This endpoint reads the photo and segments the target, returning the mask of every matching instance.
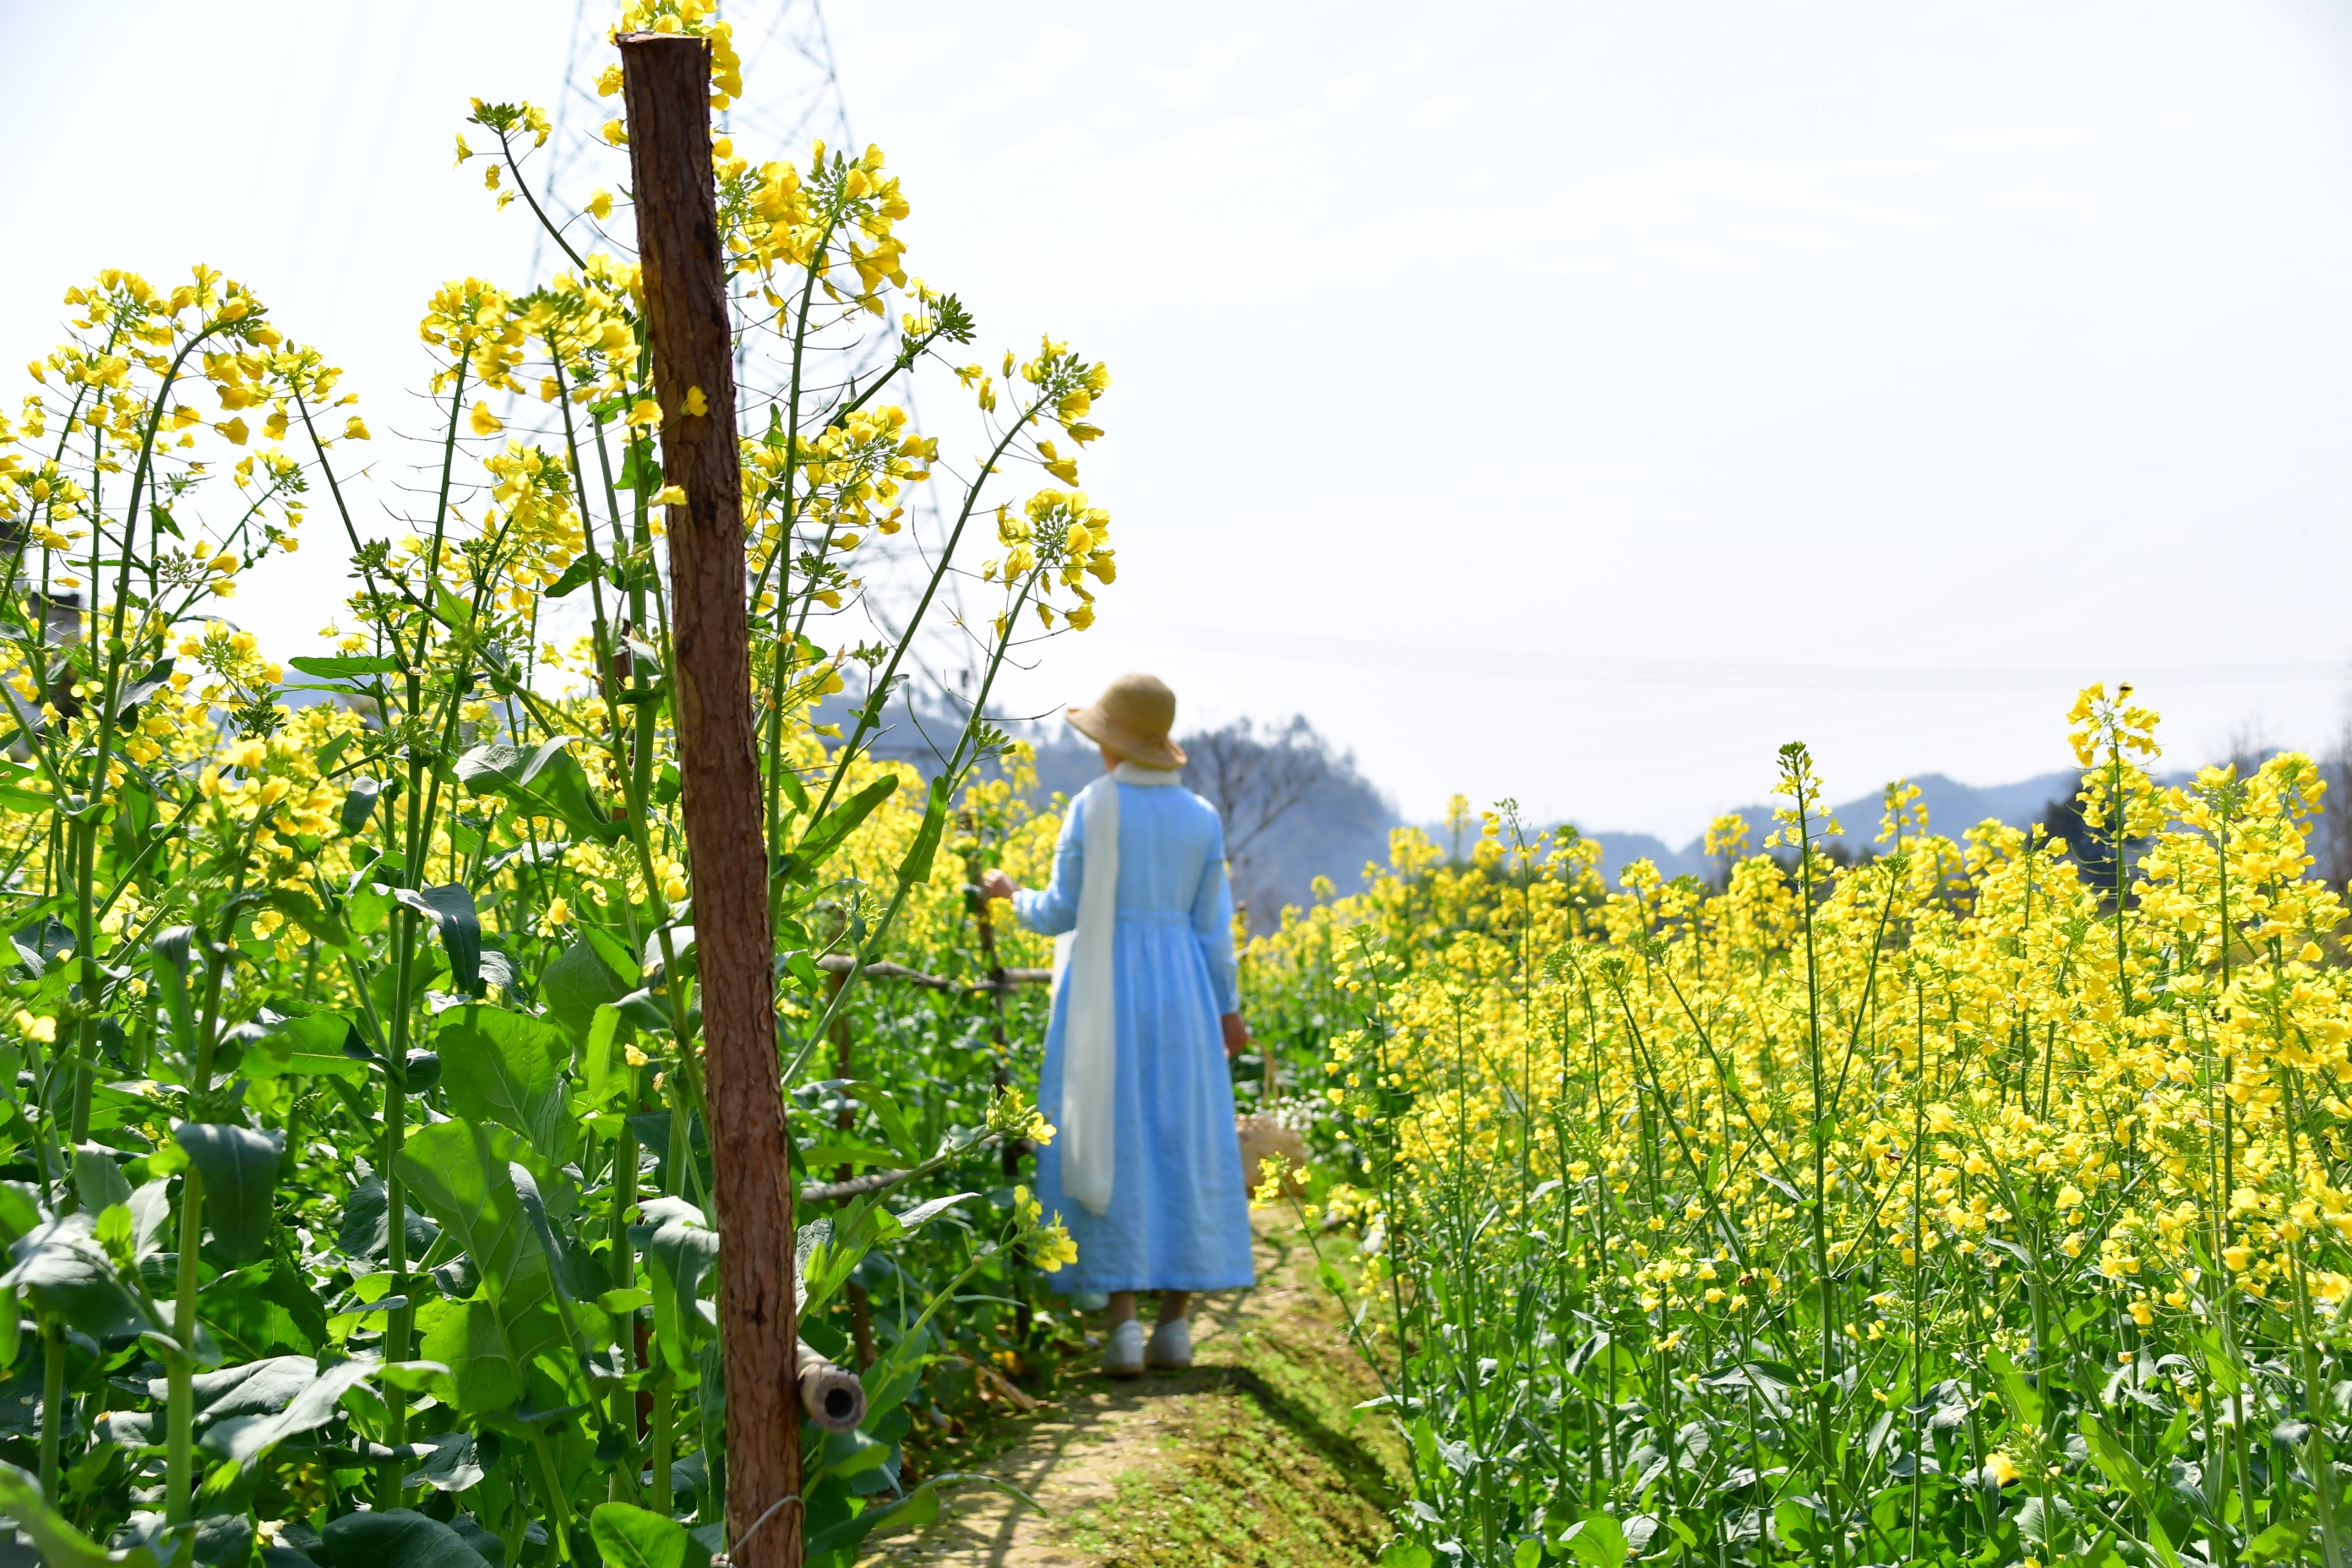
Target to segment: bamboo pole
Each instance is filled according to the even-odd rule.
[[[619,37],[638,237],[666,481],[682,487],[688,500],[666,514],[674,612],[675,713],[698,958],[720,1276],[719,1305],[726,1397],[726,1520],[731,1561],[740,1568],[798,1568],[803,1560],[793,1205],[774,1021],[765,845],[751,690],[744,548],[730,316],[713,185],[709,44],[700,37],[639,33]]]

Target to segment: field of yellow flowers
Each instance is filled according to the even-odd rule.
[[[242,285],[203,267],[167,285],[111,270],[66,295],[70,324],[0,438],[0,1512],[47,1563],[411,1568],[583,1562],[698,1565],[749,1531],[730,1518],[691,864],[679,819],[662,424],[710,413],[703,390],[655,384],[638,274],[603,188],[551,207],[528,176],[551,127],[531,105],[477,101],[457,155],[551,239],[549,277],[445,284],[418,324],[436,423],[389,532],[362,497],[373,435],[331,364]],[[1611,890],[1573,831],[1534,835],[1507,803],[1459,861],[1406,832],[1387,870],[1251,946],[1244,983],[1259,1031],[1320,1075],[1289,1107],[1319,1156],[1310,1228],[1413,1461],[1414,1489],[1381,1553],[1391,1568],[1763,1563],[2217,1568],[2306,1560],[2339,1568],[2352,1386],[2345,1349],[2349,1005],[2340,905],[2303,849],[2323,784],[2304,757],[2161,785],[2152,712],[2095,687],[2072,714],[2090,844],[1985,824],[1953,838],[1894,786],[1873,858],[1832,859],[1810,756],[1783,751],[1780,828],[1761,846],[1718,824],[1713,883],[1634,868]],[[875,1529],[922,1523],[940,1507],[940,1441],[985,1403],[1045,1389],[1084,1341],[1049,1282],[1072,1244],[1023,1184],[1024,1155],[1054,1132],[1028,1099],[1043,1028],[1042,943],[992,924],[968,889],[992,866],[1042,880],[1057,823],[1025,799],[1022,749],[984,720],[994,678],[1019,647],[1089,626],[1117,569],[1108,511],[1076,486],[1109,373],[1059,342],[982,360],[971,309],[906,273],[907,198],[878,151],[740,149],[719,138],[711,174],[747,383],[738,408],[782,1083],[794,1149],[802,1334],[860,1379],[863,1422],[803,1430],[805,1561],[847,1568]],[[324,654],[278,658],[236,620],[238,586],[325,521],[352,566]],[[936,634],[961,637],[971,691],[922,770],[873,759],[887,707]],[[986,447],[959,477],[907,415],[906,382],[927,361],[960,384]],[[621,26],[708,37],[715,106],[742,89],[730,33],[707,0],[631,0]],[[906,549],[915,496],[936,490],[942,537]]]
[[[0,419],[0,1512],[47,1563],[402,1568],[583,1562],[698,1563],[756,1527],[730,1492],[691,863],[681,826],[665,526],[684,497],[662,468],[661,426],[716,412],[704,389],[656,383],[638,272],[606,188],[552,207],[531,191],[549,118],[531,105],[475,101],[457,157],[548,232],[556,270],[512,287],[469,277],[436,290],[418,326],[434,425],[385,531],[365,423],[331,365],[246,287],[205,268],[163,285],[114,269],[68,293],[68,341],[32,363],[30,393]],[[930,1518],[943,1480],[924,1446],[990,1397],[1047,1383],[1077,1333],[1044,1287],[1072,1247],[1022,1183],[1023,1157],[1053,1131],[1028,1101],[1043,994],[1006,976],[1046,959],[1034,939],[992,929],[967,887],[992,865],[1037,878],[1057,825],[1024,804],[1022,749],[982,720],[993,679],[1015,647],[1087,626],[1115,568],[1108,512],[1074,486],[1109,374],[1060,342],[966,364],[978,324],[959,298],[908,279],[898,226],[911,209],[878,150],[741,151],[717,138],[711,174],[745,379],[739,400],[752,678],[765,806],[780,1075],[794,1150],[801,1336],[863,1383],[863,1421],[805,1427],[792,1519],[810,1563],[845,1565],[872,1530]],[[351,566],[324,654],[279,658],[235,621],[238,586],[324,521]],[[920,773],[870,755],[920,637],[961,637],[973,691]],[[956,477],[906,414],[904,387],[927,360],[961,382],[987,450]],[[619,28],[706,37],[714,109],[742,89],[730,31],[707,0],[632,0]],[[915,495],[929,485],[942,535],[904,549]],[[614,121],[604,155],[625,170],[627,124]]]
[[[2210,769],[2178,789],[2158,784],[2154,713],[2095,686],[2072,713],[2089,845],[1989,823],[1948,837],[1894,785],[1873,857],[1842,868],[1826,858],[1820,784],[1802,746],[1782,751],[1777,831],[1752,849],[1736,816],[1710,834],[1716,886],[1634,866],[1609,890],[1573,829],[1532,840],[1507,803],[1459,863],[1409,829],[1368,891],[1297,915],[1251,951],[1252,1001],[1266,1024],[1327,1038],[1317,1136],[1345,1179],[1325,1194],[1327,1233],[1360,1236],[1360,1270],[1330,1270],[1414,1456],[1415,1492],[1383,1562],[1619,1567],[1627,1562],[2141,1565],[2188,1568],[2312,1560],[2338,1568],[2352,1388],[2345,1348],[2352,1012],[2337,895],[2311,876],[2304,845],[2324,787],[2309,759],[2283,753],[2246,778]]]

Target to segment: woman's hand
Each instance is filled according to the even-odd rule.
[[[1220,1019],[1225,1053],[1229,1060],[1238,1057],[1252,1040],[1251,1033],[1238,1012],[1223,1014]]]
[[[984,899],[1011,900],[1021,889],[1003,869],[992,868],[983,872],[979,884]]]

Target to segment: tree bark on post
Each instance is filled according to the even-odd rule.
[[[726,1518],[732,1561],[742,1568],[797,1568],[803,1560],[793,1212],[774,1019],[765,847],[751,686],[745,567],[730,310],[715,208],[707,39],[641,32],[619,37],[635,202],[666,482],[683,487],[687,501],[666,511],[674,614],[675,719],[692,884],[719,1256],[727,1454]],[[696,388],[703,413],[688,411]]]

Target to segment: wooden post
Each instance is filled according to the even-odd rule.
[[[666,482],[683,487],[687,503],[667,509],[676,657],[674,708],[692,884],[720,1265],[720,1317],[726,1401],[726,1517],[731,1559],[740,1568],[797,1568],[803,1560],[793,1205],[775,1030],[765,844],[751,689],[745,563],[729,303],[715,210],[707,39],[641,32],[619,37],[633,184]],[[689,390],[699,389],[702,414],[688,413]]]

